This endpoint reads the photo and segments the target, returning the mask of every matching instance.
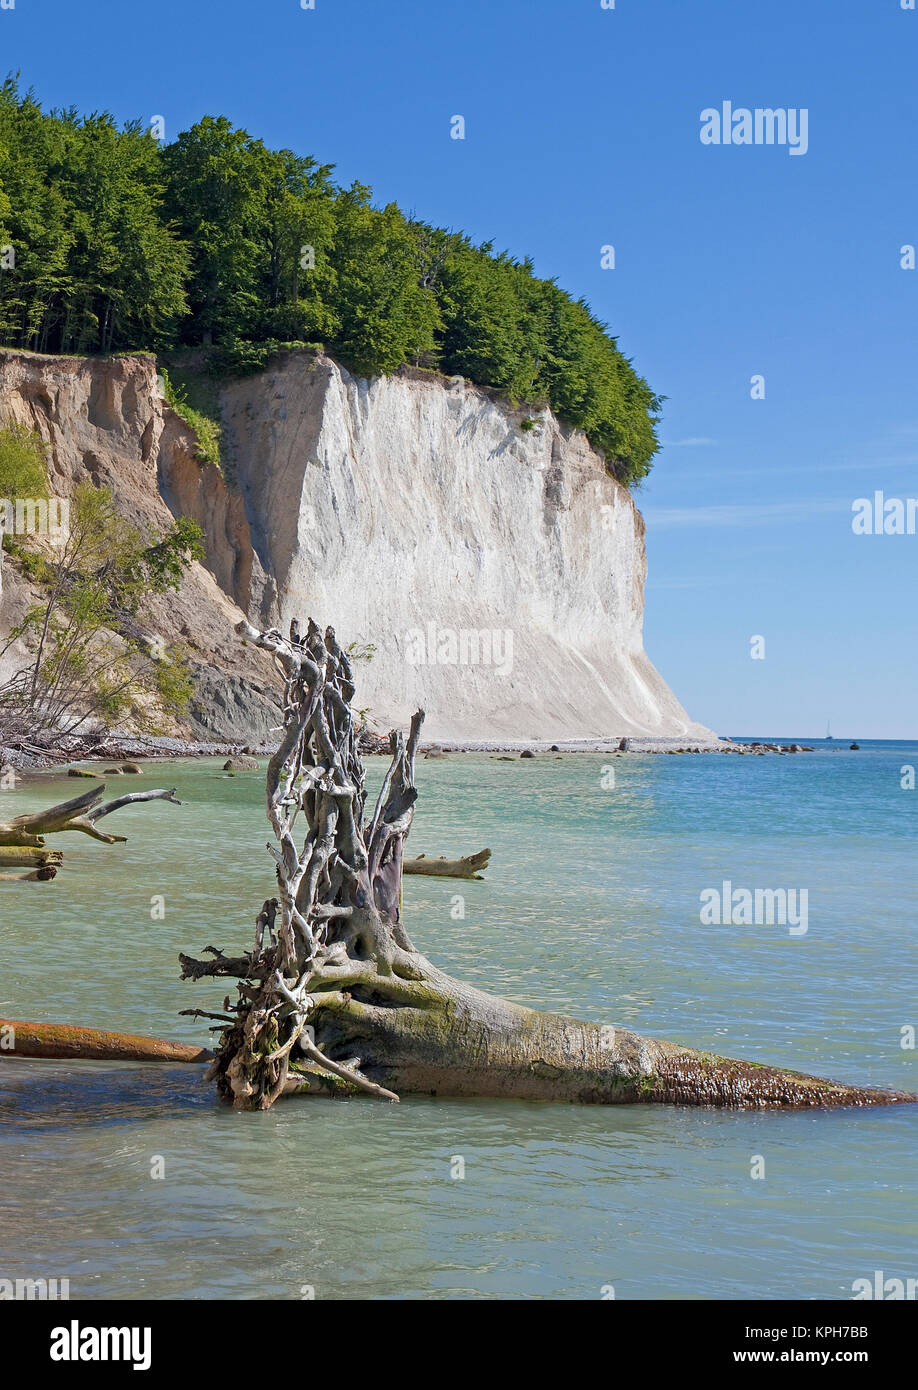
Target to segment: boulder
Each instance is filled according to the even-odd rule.
[[[239,753],[226,761],[223,766],[223,771],[227,772],[250,771],[257,771],[259,767],[258,760],[247,754]]]

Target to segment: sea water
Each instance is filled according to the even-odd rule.
[[[238,1114],[218,1102],[200,1067],[16,1061],[0,1055],[0,1278],[70,1279],[70,1298],[852,1298],[856,1280],[918,1276],[917,1107],[761,1113],[660,1106],[599,1107],[405,1097],[398,1106],[367,1100],[288,1099],[266,1114]],[[918,744],[862,743],[860,751],[821,742],[812,753],[781,756],[550,755],[506,761],[483,753],[420,761],[412,852],[452,857],[488,846],[494,855],[481,883],[410,876],[404,886],[405,923],[417,946],[452,974],[516,1000],[731,1055],[858,1083],[918,1089],[915,847]],[[109,848],[76,834],[55,837],[66,863],[54,882],[0,884],[0,1016],[77,1023],[206,1043],[208,1021],[178,1017],[180,1008],[219,1009],[228,984],[179,982],[178,953],[214,945],[233,953],[250,946],[255,915],[273,888],[261,774],[223,775],[216,760],[145,764],[143,786],[177,786],[183,807],[157,802],[120,811],[104,827],[129,839]],[[722,886],[807,891],[807,932],[795,935],[779,921],[703,923],[702,894]],[[74,794],[81,784],[55,776],[0,795],[0,820]],[[384,760],[368,759],[368,783],[378,786]],[[119,793],[141,782],[125,775],[109,783]]]

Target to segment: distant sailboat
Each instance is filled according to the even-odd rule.
[[[830,722],[827,722],[827,730],[825,738],[828,742],[834,741],[832,736],[831,731]]]

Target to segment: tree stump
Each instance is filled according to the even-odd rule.
[[[407,736],[390,733],[391,762],[372,812],[368,810],[351,704],[354,686],[350,661],[329,627],[323,634],[312,620],[304,637],[293,623],[288,637],[240,623],[236,633],[272,653],[284,682],[284,732],[267,769],[266,799],[278,893],[258,912],[252,949],[231,957],[210,946],[207,961],[181,955],[183,978],[237,977],[238,1000],[224,1003],[227,1019],[209,1073],[221,1095],[239,1109],[265,1110],[286,1094],[368,1095],[395,1101],[401,1092],[592,1103],[659,1102],[762,1108],[885,1104],[916,1099],[899,1092],[854,1087],[711,1054],[511,1003],[450,978],[424,957],[412,942],[400,917],[403,852],[417,798],[413,772],[424,711],[415,713]]]

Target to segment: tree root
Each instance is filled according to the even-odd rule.
[[[305,638],[293,623],[288,638],[241,624],[238,631],[273,654],[284,679],[284,735],[267,771],[267,803],[278,892],[257,915],[254,949],[234,957],[208,946],[209,961],[181,956],[183,978],[238,976],[238,1001],[223,1003],[228,1018],[209,1074],[223,1097],[241,1109],[268,1109],[282,1094],[369,1095],[392,1100],[405,1093],[609,1104],[654,1102],[757,1108],[859,1106],[914,1101],[906,1093],[847,1086],[807,1075],[736,1060],[514,1004],[449,978],[414,948],[401,921],[402,854],[417,796],[412,777],[423,712],[415,714],[407,739],[390,734],[392,760],[371,817],[365,817],[365,791],[350,703],[354,689],[349,661],[329,628],[323,635],[311,621]],[[413,861],[427,872],[436,864],[483,866],[485,851],[464,861]],[[305,830],[301,848],[294,837],[298,818]]]

